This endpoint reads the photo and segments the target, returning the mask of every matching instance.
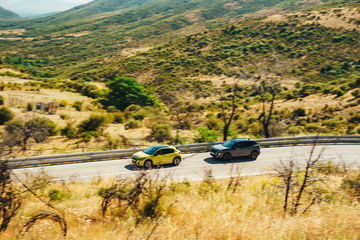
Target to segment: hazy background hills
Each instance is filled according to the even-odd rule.
[[[0,7],[0,19],[18,18],[19,16],[15,13],[2,7]]]

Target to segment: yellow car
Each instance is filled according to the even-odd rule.
[[[182,159],[181,156],[181,152],[173,146],[165,145],[156,145],[158,146],[153,146],[148,148],[143,151],[133,154],[132,159],[133,164],[139,167],[143,167],[146,169],[151,169],[153,166],[167,164],[174,164],[175,166],[179,165]]]

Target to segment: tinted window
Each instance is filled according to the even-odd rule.
[[[171,153],[174,153],[174,149],[169,148],[167,149],[162,149],[160,150],[155,154],[159,155],[163,155]]]
[[[247,142],[240,142],[236,144],[236,148],[241,148],[247,146],[246,143]]]
[[[162,154],[167,154],[174,153],[174,149],[168,148],[170,149],[163,149],[164,153]]]
[[[148,148],[144,150],[144,153],[151,155],[155,153],[157,150],[161,148],[165,147],[167,146],[163,146],[162,145],[158,146],[153,146]]]

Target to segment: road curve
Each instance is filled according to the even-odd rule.
[[[185,154],[182,163],[178,166],[167,166],[150,170],[150,174],[158,174],[161,176],[170,176],[177,181],[186,179],[194,181],[203,179],[204,173],[204,169],[212,170],[212,173],[215,178],[226,178],[240,171],[242,175],[254,175],[274,172],[275,167],[282,161],[286,162],[292,159],[302,162],[309,157],[311,146],[296,146],[292,147],[264,148],[256,161],[245,158],[240,158],[227,162],[213,159],[209,153],[205,153]],[[113,160],[107,161],[61,165],[38,167],[14,170],[15,174],[20,177],[25,176],[25,173],[36,174],[43,170],[56,180],[73,181],[89,181],[97,177],[114,177],[127,178],[136,174],[138,170],[134,169],[130,160]],[[322,152],[321,157],[321,161],[332,161],[336,163],[345,164],[350,167],[360,167],[360,145],[323,145],[316,147],[316,154]]]

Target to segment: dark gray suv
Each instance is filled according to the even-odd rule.
[[[260,147],[258,143],[253,140],[247,139],[233,139],[228,141],[227,141],[222,144],[215,145],[211,148],[210,153],[212,156],[218,159],[231,160],[232,157],[236,157],[247,156],[254,160],[259,156],[260,152]]]

